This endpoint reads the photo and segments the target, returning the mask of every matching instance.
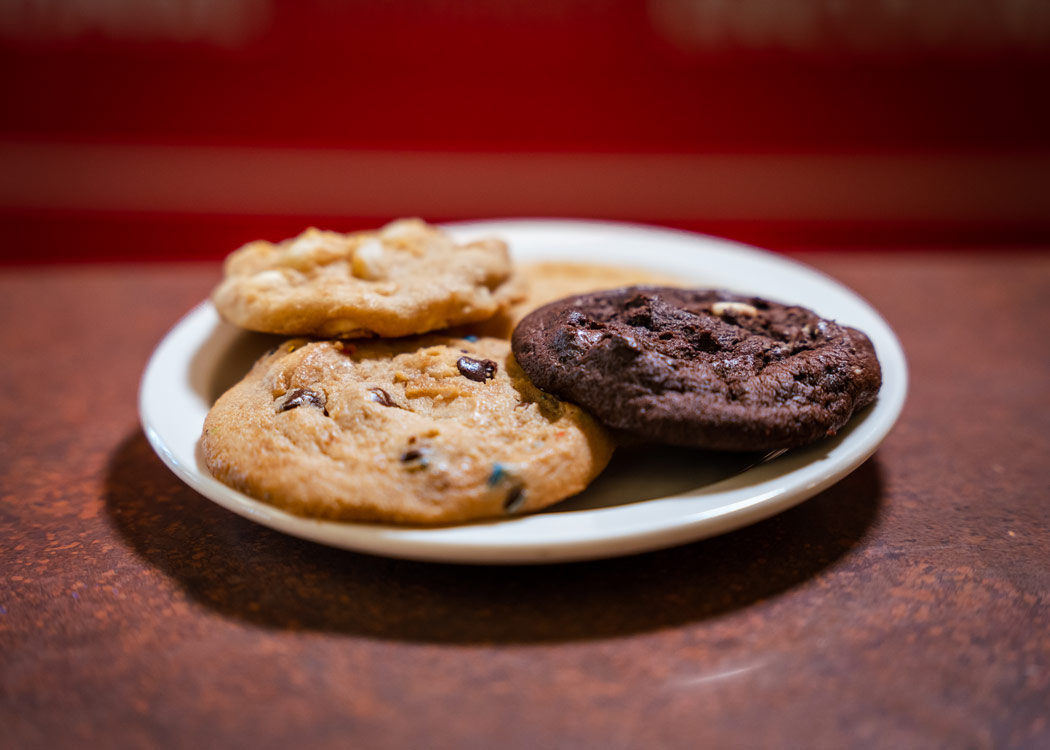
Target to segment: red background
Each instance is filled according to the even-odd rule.
[[[678,5],[655,2],[477,3],[406,2],[342,3],[273,1],[244,4],[254,15],[236,40],[184,33],[160,16],[123,27],[112,20],[131,5],[112,2],[113,14],[58,33],[47,13],[7,19],[0,48],[0,140],[9,161],[0,203],[5,261],[218,258],[245,240],[289,236],[310,222],[341,230],[364,227],[407,213],[438,220],[514,215],[588,216],[684,226],[774,247],[1040,245],[1050,239],[1049,204],[1031,188],[1050,152],[1049,58],[1044,14],[1032,17],[1030,33],[1004,34],[980,19],[945,17],[941,34],[921,35],[908,16],[864,38],[872,3],[854,4],[840,21],[817,0],[809,4],[810,31],[802,41],[715,29],[700,43],[685,42],[653,16]],[[228,201],[208,201],[206,186],[223,168],[195,173],[182,170],[167,183],[145,156],[115,178],[104,155],[130,145],[148,146],[175,163],[188,148],[279,153],[415,154],[402,179],[417,180],[437,155],[541,156],[569,166],[582,153],[616,166],[624,155],[728,157],[712,182],[734,175],[735,158],[758,164],[753,179],[772,186],[752,199],[742,176],[728,208],[701,189],[706,175],[657,186],[676,208],[654,211],[646,180],[626,181],[602,200],[587,197],[608,188],[599,169],[544,191],[544,171],[528,175],[530,195],[515,212],[514,185],[490,170],[486,187],[466,165],[443,178],[456,199],[359,201],[370,193],[347,171],[345,201],[280,203],[281,172],[272,172],[274,195],[263,200],[235,183]],[[801,186],[807,206],[829,205],[827,215],[777,202],[778,157],[798,156],[803,178],[811,158],[841,160],[842,170],[784,182]],[[868,196],[858,163],[877,165],[884,155],[901,162],[899,183]],[[908,174],[945,170],[977,160],[984,166],[938,177],[941,196],[908,182]],[[65,156],[85,146],[101,149],[97,171]],[[981,212],[983,190],[1003,200]]]

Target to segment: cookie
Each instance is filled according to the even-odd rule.
[[[411,335],[489,318],[521,296],[512,282],[510,257],[505,243],[494,238],[458,245],[445,233],[418,220],[400,220],[374,232],[347,234],[310,229],[293,239],[276,244],[263,241],[250,243],[231,254],[224,264],[224,278],[212,295],[214,306],[227,321],[247,329],[274,334],[348,338],[374,336],[393,337]]]
[[[544,390],[582,406],[606,425],[643,440],[717,450],[764,451],[796,447],[837,433],[855,412],[873,402],[881,384],[881,372],[872,344],[863,333],[824,319],[804,308],[710,290],[690,290],[662,287],[630,287],[567,298],[542,307],[524,318],[512,333],[513,352],[527,374]]]
[[[541,509],[582,490],[607,464],[614,446],[601,427],[577,406],[562,402],[535,387],[516,364],[506,339],[468,340],[434,336],[358,342],[292,340],[259,360],[246,378],[220,398],[206,417],[202,445],[207,465],[216,478],[245,493],[296,514],[333,520],[436,524],[515,515]]]
[[[587,263],[538,262],[519,264],[514,275],[522,286],[522,299],[489,320],[470,325],[468,333],[509,338],[515,326],[525,315],[543,305],[567,296],[617,287],[642,284],[651,285],[674,285],[682,280],[670,276],[636,268]]]

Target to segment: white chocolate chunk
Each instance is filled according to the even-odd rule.
[[[354,253],[352,261],[352,272],[355,277],[367,280],[381,280],[387,276],[383,264],[384,252],[382,243],[378,240],[372,238],[359,246]]]
[[[724,301],[713,304],[711,309],[712,313],[720,317],[728,315],[736,317],[744,316],[747,317],[753,317],[758,314],[758,310],[754,306],[745,303]]]
[[[280,270],[270,269],[255,274],[252,278],[256,285],[264,287],[274,287],[286,284],[287,280],[286,276]]]

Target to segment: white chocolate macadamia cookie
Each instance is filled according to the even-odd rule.
[[[511,276],[511,263],[506,243],[492,238],[459,245],[442,231],[419,220],[399,220],[377,231],[343,234],[310,228],[295,238],[275,244],[264,241],[252,242],[229,255],[224,265],[224,279],[212,294],[215,307],[227,321],[244,328],[267,333],[341,338],[406,336],[489,318],[521,297]]]

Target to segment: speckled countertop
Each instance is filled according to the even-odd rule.
[[[61,267],[0,271],[2,338],[0,449],[0,723],[4,747],[468,747],[530,748],[743,747],[1049,747],[1050,739],[1050,255],[985,253],[963,255],[821,254],[801,256],[865,295],[898,331],[909,357],[913,385],[902,419],[876,455],[842,483],[778,517],[718,538],[637,557],[552,567],[488,568],[409,563],[338,551],[283,536],[228,513],[181,484],[152,453],[137,424],[137,380],[152,348],[180,315],[208,293],[218,266]]]

